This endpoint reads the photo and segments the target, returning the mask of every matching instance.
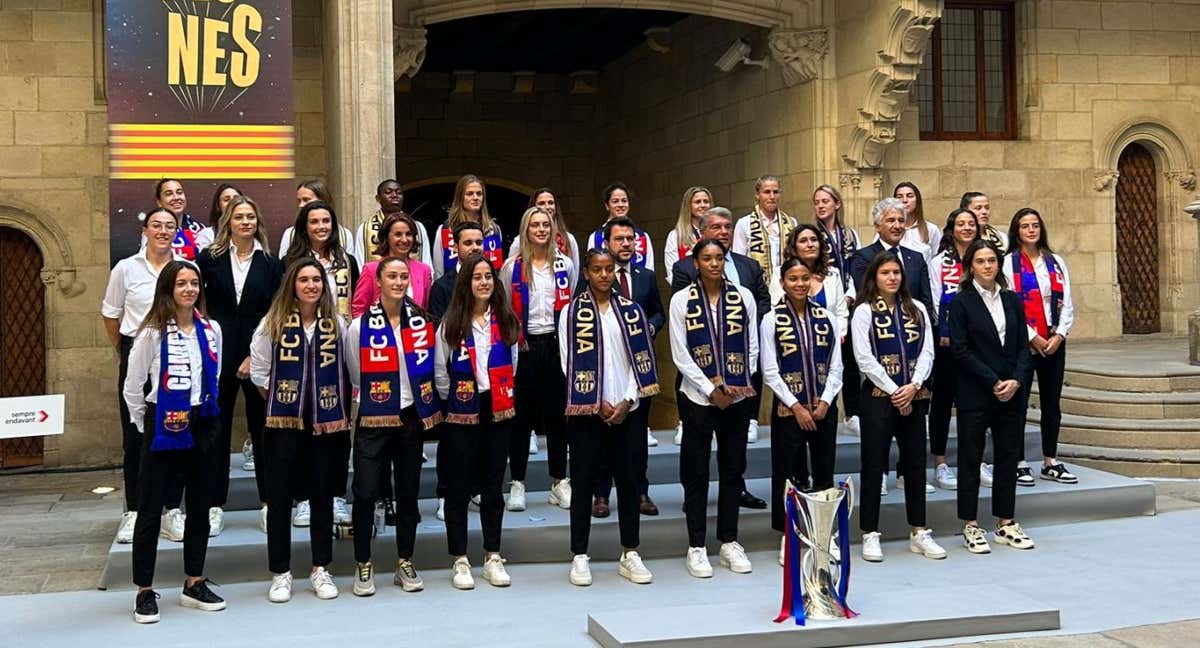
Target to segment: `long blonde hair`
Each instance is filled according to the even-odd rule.
[[[219,219],[217,227],[217,234],[209,249],[214,257],[224,253],[232,247],[232,217],[235,207],[245,204],[251,207],[256,217],[257,226],[254,237],[258,242],[265,254],[270,254],[270,248],[265,224],[256,202],[247,196],[238,194],[228,202]]]
[[[528,235],[528,228],[533,216],[537,214],[542,214],[548,217],[550,224],[550,236],[545,246],[545,252],[548,260],[552,265],[556,256],[559,252],[556,243],[558,228],[554,218],[545,208],[535,206],[527,209],[523,214],[520,222],[519,239],[519,254],[523,261],[522,270],[522,279],[528,281],[530,269],[531,256],[535,246]]]
[[[479,221],[482,226],[486,235],[494,232],[495,224],[489,215],[486,199],[486,185],[481,178],[473,174],[468,174],[461,177],[457,182],[454,189],[454,197],[449,211],[448,226],[451,231],[458,225],[469,220],[478,220],[467,214],[463,206],[463,194],[467,186],[472,183],[478,183],[481,187],[483,194],[481,204]]]
[[[331,319],[340,337],[341,323],[337,313],[330,288],[326,279],[327,275],[318,260],[311,256],[298,259],[289,266],[279,290],[275,294],[269,309],[263,321],[264,328],[273,343],[278,343],[281,339],[284,327],[291,315],[299,310],[298,301],[295,289],[296,280],[301,270],[311,267],[316,269],[321,274],[323,289],[317,305],[317,319]]]
[[[675,228],[678,246],[690,249],[697,241],[695,234],[690,204],[695,195],[702,192],[708,194],[711,206],[713,197],[712,192],[703,186],[694,186],[689,188],[684,192]]]

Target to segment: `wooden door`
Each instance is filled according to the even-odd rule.
[[[45,394],[45,332],[44,287],[40,275],[43,265],[42,253],[30,237],[16,229],[0,227],[0,398]],[[11,468],[43,464],[43,438],[39,436],[0,440],[0,468]]]
[[[1119,159],[1118,168],[1119,176],[1116,189],[1117,274],[1122,302],[1122,332],[1128,334],[1154,333],[1161,330],[1159,295],[1159,269],[1158,260],[1159,246],[1157,193],[1155,164],[1151,153],[1142,145],[1134,143],[1126,147]]]

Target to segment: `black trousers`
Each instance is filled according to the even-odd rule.
[[[155,430],[155,405],[148,402],[145,418],[146,441],[141,447],[139,492],[136,511],[161,511],[173,482],[186,486],[187,510],[183,543],[185,575],[198,578],[203,575],[209,535],[208,510],[215,500],[213,485],[217,483],[222,459],[227,460],[227,456],[220,452],[218,422],[212,417],[200,418],[198,407],[191,411],[193,447],[185,450],[150,451],[150,442]],[[159,515],[138,515],[134,531],[132,551],[132,568],[134,585],[147,588],[153,584],[160,524]],[[183,475],[182,483],[177,477]]]
[[[781,532],[785,531],[786,511],[783,500],[787,480],[791,480],[798,489],[805,489],[810,473],[813,481],[813,490],[822,490],[834,487],[834,469],[836,458],[836,441],[838,413],[836,404],[830,406],[824,418],[818,421],[816,431],[806,431],[801,429],[793,416],[779,416],[773,402],[771,425],[772,434],[771,445],[772,486],[770,496],[771,524],[774,529]],[[810,458],[812,463],[811,472],[807,464]]]
[[[1043,457],[1056,458],[1058,441],[1061,424],[1061,398],[1065,369],[1066,342],[1064,342],[1052,356],[1033,355],[1033,367],[1039,389],[1040,423]],[[1021,455],[1024,459],[1024,448],[1022,443]]]
[[[119,351],[119,374],[117,390],[123,449],[123,476],[127,511],[138,511],[140,471],[143,449],[143,435],[137,429],[136,425],[130,421],[130,414],[123,395],[123,391],[128,369],[128,362],[134,338],[126,336],[121,336]],[[166,492],[159,508],[151,512],[151,516],[155,518],[159,517],[164,504],[167,509],[180,508],[183,495],[183,481],[180,475],[169,476],[165,486]],[[150,392],[150,385],[148,380],[143,389],[144,395]]]
[[[631,431],[642,430],[641,436],[634,439],[631,458],[633,474],[638,495],[648,495],[648,449],[646,433],[653,397],[640,399],[639,407],[627,416],[626,423]],[[594,479],[590,480],[594,487],[593,492],[594,497],[610,498],[613,484],[615,467],[608,455],[601,455],[598,467],[593,471]],[[580,482],[576,476],[577,483],[582,485],[589,482]]]
[[[529,432],[532,430],[546,436],[549,475],[554,481],[567,477],[567,460],[568,446],[564,428],[565,414],[566,383],[562,372],[557,334],[526,335],[528,348],[519,352],[518,369],[514,380],[515,386],[516,414],[509,434],[508,455],[510,476],[513,481],[525,482],[529,457]]]
[[[417,527],[420,520],[417,503],[420,483],[423,426],[414,407],[410,406],[400,412],[402,426],[397,428],[373,428],[356,425],[353,449],[354,473],[352,489],[354,504],[352,513],[355,561],[368,562],[371,558],[372,528],[375,502],[393,493],[396,518],[396,539],[398,558],[412,559]],[[390,473],[394,488],[389,488],[387,478]]]
[[[478,424],[466,425],[447,423],[443,425],[442,437],[438,449],[438,459],[445,469],[445,519],[449,554],[456,557],[466,555],[468,546],[468,502],[474,485],[478,485],[484,551],[500,552],[502,523],[504,508],[502,489],[508,449],[508,437],[512,424],[511,420],[493,421],[491,392],[480,393],[480,416]]]
[[[636,478],[637,470],[636,456],[645,446],[644,427],[639,428],[633,422],[632,412],[620,425],[608,426],[596,415],[569,417],[567,426],[570,448],[571,472],[577,483],[592,483],[602,466],[609,466],[617,486],[617,510],[621,543],[624,548],[633,549],[640,545],[639,485]],[[586,497],[572,497],[570,510],[571,550],[574,555],[587,554],[591,527],[591,501]]]
[[[697,405],[684,395],[680,395],[682,412],[683,434],[680,453],[680,480],[684,490],[684,504],[689,547],[703,547],[706,543],[707,504],[709,487],[711,448],[714,432],[717,440],[717,459],[719,488],[718,495],[717,538],[723,543],[737,541],[738,531],[739,501],[744,485],[743,478],[746,466],[746,439],[750,414],[750,399],[745,399],[723,410],[711,405]]]
[[[267,458],[265,475],[268,509],[268,559],[270,572],[277,574],[290,571],[291,549],[291,512],[294,493],[299,489],[310,502],[311,521],[309,528],[313,566],[324,567],[332,563],[333,527],[332,505],[334,494],[345,490],[345,477],[350,450],[350,433],[346,431],[315,436],[307,422],[304,430],[268,428],[264,429],[262,454]]]
[[[864,533],[878,531],[882,479],[887,466],[885,452],[894,437],[899,448],[899,466],[905,481],[904,488],[905,506],[908,525],[915,527],[924,527],[926,523],[925,506],[926,461],[925,442],[925,416],[928,405],[925,401],[913,401],[912,412],[904,417],[891,403],[889,398],[870,395],[874,384],[867,380],[863,384],[860,396],[861,444],[861,483],[860,528]]]
[[[218,401],[220,412],[219,416],[222,447],[227,455],[231,449],[233,417],[239,388],[244,397],[247,427],[250,438],[256,449],[261,445],[266,416],[265,411],[266,404],[257,387],[248,379],[239,379],[235,371],[221,374],[218,385]],[[229,485],[229,469],[221,473],[217,487],[218,499],[216,505],[224,507],[227,501]],[[255,479],[260,503],[266,501],[266,492],[261,461],[256,457]]]
[[[957,388],[958,375],[957,364],[949,347],[936,346],[933,371],[932,395],[929,406],[929,446],[931,455],[944,456],[946,452],[952,408],[954,407]]]
[[[862,377],[854,356],[852,345],[852,336],[847,334],[841,344],[841,350],[843,362],[843,383],[845,387],[841,392],[844,414],[847,419],[860,414],[859,402],[860,391],[858,387],[862,381]]]
[[[1017,465],[1022,455],[1025,419],[1027,407],[1027,392],[1022,391],[1007,403],[997,402],[986,409],[958,410],[958,441],[957,460],[958,466],[957,507],[959,520],[969,521],[977,519],[978,495],[980,486],[979,469],[985,446],[985,433],[990,427],[993,439],[994,479],[992,490],[992,514],[999,519],[1012,519],[1015,515],[1015,498]]]

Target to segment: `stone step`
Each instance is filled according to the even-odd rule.
[[[1200,392],[1124,392],[1094,389],[1067,385],[1063,387],[1061,402],[1062,411],[1066,414],[1123,419],[1177,419],[1200,418]],[[1030,399],[1030,408],[1041,407],[1038,391],[1034,389]]]
[[[1067,366],[1064,377],[1064,384],[1072,386],[1105,391],[1142,393],[1149,392],[1193,392],[1200,391],[1200,376],[1196,373],[1164,373],[1156,375],[1149,375],[1145,367],[1133,363],[1128,370],[1109,369],[1102,372]]]
[[[1173,419],[1135,420],[1119,418],[1086,416],[1063,414],[1060,432],[1060,442],[1087,446],[1102,446],[1118,448],[1170,450],[1200,447],[1200,419]],[[1038,423],[1039,410],[1030,409],[1026,420],[1034,424]]]
[[[1155,513],[1155,491],[1149,483],[1082,467],[1074,468],[1080,483],[1069,485],[1040,481],[1033,488],[1018,488],[1016,510],[1020,520],[1026,527],[1151,514]],[[517,513],[507,512],[504,517],[503,553],[517,581],[521,563],[559,562],[566,566],[570,558],[568,511],[546,504],[546,493],[528,493],[529,510]],[[226,516],[226,531],[209,541],[205,575],[220,583],[268,581],[266,537],[258,527],[258,511],[231,511]],[[687,547],[685,523],[681,510],[683,489],[677,484],[654,484],[649,489],[661,512],[659,516],[641,518],[639,551],[648,558],[683,557]],[[427,579],[446,578],[448,562],[444,524],[434,517],[435,500],[422,500],[419,507],[424,518],[418,527],[414,562]],[[927,497],[927,523],[947,547],[957,543],[953,535],[960,528],[954,492],[940,490]],[[779,534],[770,528],[769,511],[741,510],[738,541],[750,551],[775,549],[779,544]],[[155,582],[160,588],[179,585],[183,576],[183,544],[159,539]],[[593,521],[589,554],[596,560],[610,560],[621,552],[615,506],[612,517]],[[886,540],[907,537],[903,493],[893,489],[882,499],[880,529]],[[100,588],[131,588],[130,546],[113,543]],[[395,559],[394,530],[390,527],[373,540],[373,556],[381,579],[386,583]],[[310,563],[309,530],[292,528],[292,568],[300,582]],[[347,589],[353,568],[352,542],[335,540],[333,572]],[[481,564],[481,536],[477,512],[469,515],[469,543],[473,565]],[[716,484],[709,485],[708,530],[710,550],[715,552]],[[990,520],[991,489],[980,491],[980,518]],[[747,488],[763,496],[769,494],[769,479],[748,479]],[[860,537],[856,520],[850,521],[854,540]]]
[[[1060,443],[1059,448],[1059,456],[1076,464],[1133,477],[1200,479],[1200,449],[1178,449],[1172,450],[1150,449],[1137,449]]]

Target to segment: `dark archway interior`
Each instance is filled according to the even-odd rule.
[[[416,220],[423,224],[431,236],[436,232],[437,227],[446,221],[454,193],[455,182],[442,182],[404,189],[404,200],[405,210]],[[488,185],[486,192],[486,199],[489,215],[499,223],[503,234],[505,251],[517,235],[521,217],[529,202],[529,195],[519,191],[496,185]]]

